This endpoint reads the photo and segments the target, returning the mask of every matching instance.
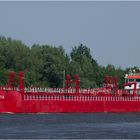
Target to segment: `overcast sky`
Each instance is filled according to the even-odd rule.
[[[140,66],[140,1],[134,2],[100,2],[91,1],[89,2],[73,2],[75,1],[67,2],[46,2],[29,2],[26,1],[22,2],[0,2],[0,35],[17,39],[22,40],[26,45],[31,46],[34,44],[44,44],[55,45],[57,46],[62,45],[66,51],[66,52],[70,52],[72,47],[77,46],[82,43],[90,48],[93,56],[97,61],[101,65],[105,66],[110,63],[118,67],[119,66],[124,67],[122,68],[133,66]]]

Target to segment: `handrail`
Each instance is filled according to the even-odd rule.
[[[88,89],[90,88],[86,89],[79,89],[79,92],[77,93],[76,92],[75,88],[71,88],[67,89],[63,88],[49,88],[33,87],[25,87],[24,90],[25,93],[30,93],[35,94],[39,93],[48,94],[46,93],[52,94],[50,93],[55,94],[86,94],[94,95],[94,96],[98,95],[102,96],[103,95],[105,96],[108,95],[106,96],[110,95],[108,96],[112,95],[112,91],[111,89],[103,88],[98,88]],[[20,92],[19,88],[17,87],[16,87],[0,86],[0,90],[3,91],[16,91]],[[127,91],[125,90],[118,90],[117,93],[119,94],[114,94],[114,96],[121,96],[125,95],[127,96],[132,95],[131,93],[127,93]],[[136,96],[137,94],[138,96],[138,91],[140,95],[140,91],[138,90],[134,91],[137,92]]]

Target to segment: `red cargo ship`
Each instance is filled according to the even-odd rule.
[[[10,72],[9,77],[8,86],[0,86],[0,112],[3,113],[55,113],[53,112],[66,113],[97,112],[140,112],[140,97],[139,93],[140,85],[140,74],[127,74],[125,77],[126,81],[124,90],[118,89],[118,85],[117,78],[109,76],[105,77],[105,82],[103,83],[101,88],[87,89],[82,89],[78,86],[80,81],[78,75],[75,76],[75,80],[73,80],[75,87],[70,87],[71,82],[70,75],[66,75],[65,88],[48,88],[28,87],[24,87],[24,73],[20,71],[18,75],[19,79],[19,86],[14,88],[14,76],[15,76],[14,72]]]

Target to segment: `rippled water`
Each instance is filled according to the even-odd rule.
[[[124,114],[108,113],[82,113],[78,114],[0,114],[0,139],[7,138],[12,138],[14,139],[19,138],[23,139],[24,138],[50,138],[48,139],[55,138],[63,139],[70,138],[78,138],[82,139],[91,138],[96,138],[104,139],[102,138],[110,139],[108,138],[114,139],[118,138],[125,139],[130,138],[128,139],[140,138],[140,113],[128,113]]]

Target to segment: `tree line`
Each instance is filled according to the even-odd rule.
[[[26,46],[22,41],[12,39],[1,36],[0,39],[0,85],[4,85],[7,84],[8,76],[9,71],[14,71],[18,74],[18,71],[25,71],[25,84],[28,86],[36,86],[59,87],[63,87],[64,75],[69,74],[70,73],[72,80],[75,74],[79,74],[80,78],[80,86],[83,88],[88,88],[99,87],[101,82],[103,82],[104,78],[106,75],[111,76],[118,76],[119,81],[121,88],[124,82],[124,75],[128,69],[125,70],[120,68],[117,68],[113,65],[109,64],[106,66],[102,66],[98,64],[96,60],[92,57],[90,50],[91,49],[86,46],[82,44],[78,46],[73,47],[70,53],[71,54],[67,54],[64,49],[63,46],[57,46],[59,47],[48,45],[43,45],[35,44],[31,47]]]

